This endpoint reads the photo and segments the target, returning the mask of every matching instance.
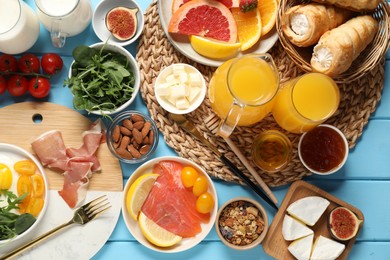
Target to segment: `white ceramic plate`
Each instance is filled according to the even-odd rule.
[[[128,45],[136,41],[141,34],[143,30],[144,24],[144,16],[140,7],[136,1],[130,0],[103,0],[97,5],[93,14],[92,25],[95,33],[101,41],[106,42],[109,38],[108,42],[111,43],[122,46]],[[131,8],[131,9],[136,8],[138,9],[137,15],[137,26],[135,35],[130,39],[126,41],[121,41],[112,36],[110,32],[106,26],[105,19],[106,15],[111,9],[119,6]]]
[[[185,56],[199,63],[210,66],[217,67],[221,65],[227,59],[223,60],[209,59],[199,54],[192,48],[187,36],[183,36],[179,35],[169,34],[167,30],[172,14],[171,8],[173,0],[158,0],[158,10],[160,18],[161,23],[165,33],[168,39],[177,50]],[[245,54],[252,53],[265,53],[271,49],[278,39],[278,35],[275,26],[270,32],[261,39],[258,43],[248,50],[244,52],[240,52],[236,57],[239,57]]]
[[[171,156],[161,157],[153,159],[145,163],[138,168],[133,173],[128,180],[124,189],[123,195],[122,208],[122,212],[126,226],[130,232],[140,243],[146,247],[155,251],[166,253],[174,253],[183,251],[189,249],[193,247],[202,241],[207,235],[213,227],[216,217],[218,205],[218,201],[217,194],[215,188],[211,179],[202,168],[193,162],[189,160],[184,158]],[[209,185],[209,192],[214,196],[215,205],[210,215],[210,222],[201,224],[202,230],[199,234],[192,238],[184,238],[178,244],[168,248],[164,248],[158,247],[152,244],[146,240],[141,231],[139,227],[137,222],[129,215],[126,209],[126,200],[127,192],[132,184],[136,179],[144,174],[151,172],[154,165],[163,160],[171,160],[182,163],[184,165],[188,165],[193,167],[198,170],[199,173],[204,175],[208,179]]]
[[[6,240],[1,240],[0,243],[1,244],[0,250],[4,245],[17,243],[20,241],[24,241],[33,237],[36,232],[37,228],[44,217],[47,208],[49,196],[48,191],[48,181],[46,175],[42,166],[38,160],[35,157],[25,150],[17,146],[10,144],[0,143],[0,163],[7,165],[12,172],[13,178],[12,184],[9,190],[17,195],[17,184],[19,175],[13,168],[14,164],[19,161],[28,159],[33,161],[37,167],[37,171],[42,175],[44,182],[45,186],[45,190],[44,205],[42,209],[35,222],[28,230],[12,239],[12,241]]]

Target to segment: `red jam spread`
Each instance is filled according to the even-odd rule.
[[[323,126],[319,126],[308,132],[306,134],[303,138],[301,144],[301,155],[302,159],[306,164],[307,166],[315,171],[322,172],[326,172],[330,171],[342,163],[343,160],[346,153],[346,148],[343,140],[339,133],[333,129],[328,127]]]

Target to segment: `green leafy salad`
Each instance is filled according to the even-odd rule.
[[[32,226],[37,219],[29,213],[20,214],[14,213],[18,208],[19,210],[18,204],[20,204],[27,194],[17,197],[13,192],[5,190],[0,190],[0,203],[5,205],[0,207],[0,241],[3,240],[10,239],[22,233]]]
[[[79,46],[74,49],[72,54],[75,61],[72,66],[72,76],[64,82],[71,90],[74,96],[73,103],[74,108],[78,110],[97,111],[113,111],[130,99],[134,91],[134,86],[135,80],[134,75],[127,57],[122,54],[111,51],[105,50],[104,45],[100,50],[86,46]]]

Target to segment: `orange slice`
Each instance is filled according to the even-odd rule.
[[[237,25],[237,29],[238,39],[241,44],[241,50],[244,51],[250,48],[257,43],[260,38],[262,30],[262,23],[259,10],[258,9],[254,9],[248,12],[243,12],[238,8],[232,8],[231,11],[235,20]]]
[[[258,1],[258,9],[260,12],[261,19],[262,23],[262,32],[261,34],[262,36],[266,34],[270,31],[271,31],[274,26],[276,22],[278,4],[278,0],[261,0],[263,1]]]

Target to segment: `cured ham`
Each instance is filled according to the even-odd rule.
[[[40,136],[31,143],[33,150],[41,162],[44,166],[62,171],[64,176],[64,182],[63,189],[58,193],[72,209],[74,207],[85,198],[89,182],[89,178],[91,178],[93,172],[101,171],[101,165],[96,154],[101,143],[105,141],[105,137],[103,133],[102,124],[100,120],[99,120],[93,124],[90,129],[83,132],[82,134],[83,144],[78,148],[66,148],[60,131],[56,130],[52,130],[45,133]]]
[[[165,229],[179,236],[186,238],[196,236],[201,230],[201,223],[209,221],[210,215],[208,214],[202,214],[196,211],[196,197],[192,192],[183,186],[180,176],[183,165],[177,162],[171,161],[162,161],[154,166],[153,172],[159,174],[141,209],[142,212],[150,219]]]

